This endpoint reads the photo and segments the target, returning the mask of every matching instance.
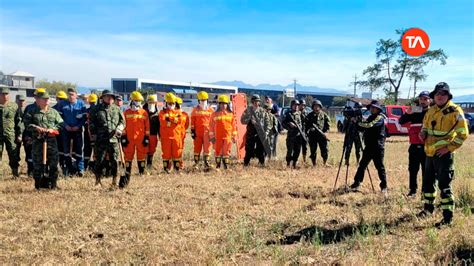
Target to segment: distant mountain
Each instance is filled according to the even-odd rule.
[[[471,95],[465,95],[454,97],[453,100],[455,102],[474,102],[474,94],[469,94]]]
[[[282,91],[287,88],[292,88],[295,86],[292,83],[285,86],[277,84],[260,84],[255,86],[250,84],[248,84],[242,81],[238,81],[221,81],[210,83],[211,84],[221,85],[234,86],[241,88],[257,89],[262,90],[273,90]],[[296,83],[296,88],[298,93],[311,92],[319,92],[333,95],[344,96],[348,94],[347,91],[342,90],[338,90],[331,88],[322,88],[315,86],[306,86]]]

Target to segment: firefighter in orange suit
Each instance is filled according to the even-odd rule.
[[[181,109],[183,102],[182,98],[178,97],[176,99],[176,104],[175,108],[177,112],[181,114],[182,119],[181,128],[181,138],[182,142],[181,143],[181,147],[179,156],[180,160],[179,164],[181,169],[185,168],[184,167],[184,163],[182,158],[182,154],[184,147],[184,143],[186,135],[186,132],[189,127],[190,121],[189,116],[186,112]]]
[[[213,107],[208,106],[208,94],[204,91],[200,91],[197,95],[198,101],[198,105],[193,108],[191,115],[191,135],[193,139],[194,149],[194,161],[196,165],[199,164],[201,151],[203,152],[204,165],[207,169],[209,167],[210,155],[211,142],[209,140],[209,132],[210,122],[211,116],[214,111]]]
[[[145,171],[145,162],[148,150],[150,130],[150,126],[148,114],[146,110],[142,108],[141,103],[144,100],[142,95],[137,91],[133,91],[130,96],[131,101],[130,103],[130,107],[125,110],[123,114],[126,122],[126,126],[122,136],[121,141],[124,152],[126,173],[125,176],[125,180],[121,179],[119,183],[120,188],[127,185],[130,178],[133,159],[136,151],[139,174],[142,175]]]
[[[154,155],[156,151],[156,148],[158,143],[159,129],[160,125],[158,116],[159,112],[157,105],[157,99],[156,95],[149,95],[147,99],[147,103],[143,107],[147,112],[149,117],[150,123],[150,134],[148,150],[147,161],[147,168],[151,170]]]
[[[160,125],[160,137],[162,152],[163,165],[165,172],[169,173],[172,166],[172,161],[176,171],[179,171],[182,152],[182,125],[183,121],[181,112],[175,111],[176,101],[176,96],[171,93],[167,93],[165,96],[165,105],[164,109],[160,111],[159,115]]]
[[[235,118],[230,108],[229,103],[229,97],[226,95],[220,95],[218,98],[218,109],[212,114],[211,119],[210,126],[210,130],[209,134],[211,142],[213,142],[215,150],[216,168],[220,168],[222,161],[223,163],[224,169],[227,169],[230,163],[230,156],[231,152],[232,144],[236,142],[237,133],[236,126]]]

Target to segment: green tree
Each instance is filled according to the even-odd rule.
[[[401,38],[406,30],[396,30],[396,34],[399,35],[398,40],[386,39],[381,39],[377,42],[375,51],[377,60],[375,64],[366,68],[363,73],[365,80],[357,81],[355,84],[360,87],[368,89],[372,92],[381,88],[386,94],[387,100],[396,104],[398,103],[400,85],[403,79],[407,77],[414,82],[414,87],[416,92],[416,83],[425,80],[427,76],[422,69],[431,62],[438,62],[442,65],[446,64],[447,56],[442,49],[433,50],[429,50],[419,57],[411,57],[404,52],[401,46]]]
[[[346,102],[349,98],[350,97],[342,96],[337,96],[333,98],[332,102],[332,106],[345,106]]]
[[[66,92],[68,88],[76,88],[76,84],[74,84],[70,82],[58,81],[54,81],[50,82],[46,79],[42,79],[44,80],[37,81],[35,85],[37,89],[38,88],[45,88],[51,95],[55,95],[57,92],[61,90]]]

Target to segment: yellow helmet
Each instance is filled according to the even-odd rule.
[[[67,94],[63,91],[58,91],[56,95],[56,98],[61,99],[67,99]]]
[[[91,103],[96,103],[98,99],[98,96],[95,94],[93,93],[89,95],[88,98],[88,102]]]
[[[130,96],[130,99],[133,101],[144,101],[144,99],[142,95],[139,91],[133,91]]]
[[[157,102],[157,98],[156,95],[149,95],[147,98],[147,102]]]
[[[218,98],[218,103],[224,103],[228,104],[230,101],[229,102],[229,97],[226,95],[219,95]]]
[[[164,99],[166,103],[176,103],[176,97],[173,93],[169,92],[167,94],[166,92]]]
[[[37,88],[34,93],[34,95],[37,95],[39,93],[45,93],[46,91],[46,89],[44,88]]]
[[[204,91],[201,91],[197,93],[197,96],[198,100],[208,100],[208,93]]]
[[[176,97],[176,103],[180,105],[184,104],[183,103],[183,102],[182,98],[178,97]]]

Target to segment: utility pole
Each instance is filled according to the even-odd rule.
[[[353,95],[354,99],[356,97],[356,93],[357,79],[357,74],[356,74],[352,77],[354,77],[354,97]]]

